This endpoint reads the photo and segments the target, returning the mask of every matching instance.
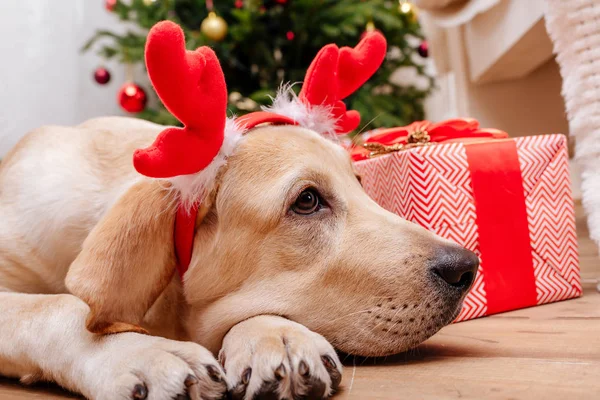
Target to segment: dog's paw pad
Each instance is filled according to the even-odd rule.
[[[245,332],[253,330],[239,329],[232,329],[225,340],[219,358],[224,365],[228,379],[234,384],[229,396],[235,400],[250,400],[271,399],[276,400],[301,398],[321,400],[330,397],[340,385],[342,375],[341,364],[332,346],[321,336],[291,321],[287,321],[279,330],[269,327],[255,337],[249,337]]]
[[[221,400],[226,394],[228,389],[227,378],[222,368],[209,351],[194,343],[174,341],[166,339],[127,333],[114,336],[108,339],[104,350],[111,353],[109,364],[105,363],[101,372],[103,380],[111,383],[100,387],[100,391],[88,396],[99,400],[118,399],[145,400],[180,399],[203,400]]]

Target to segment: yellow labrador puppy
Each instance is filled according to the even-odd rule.
[[[219,399],[228,384],[240,398],[251,398],[262,391],[276,391],[283,398],[311,392],[326,398],[341,381],[341,365],[333,349],[366,356],[380,356],[404,351],[423,341],[455,318],[476,271],[476,256],[381,208],[364,193],[345,150],[307,129],[290,126],[258,128],[246,135],[222,172],[206,216],[196,228],[193,257],[183,288],[178,276],[161,277],[171,281],[154,304],[141,303],[163,265],[176,262],[173,250],[174,193],[164,182],[140,178],[131,165],[133,150],[150,144],[163,127],[139,120],[113,117],[93,120],[74,128],[46,126],[27,135],[2,162],[0,170],[0,287],[5,293],[0,293],[0,374],[28,381],[50,380],[93,399],[135,398],[167,399],[196,387],[191,398]],[[94,286],[97,303],[143,315],[143,325],[153,336],[133,332],[99,337],[86,330],[89,306],[68,292],[65,281],[70,266],[76,270],[68,277],[71,291],[82,292]],[[105,263],[117,263],[130,272],[131,280],[112,281]],[[211,354],[219,353],[226,375]]]
[[[221,399],[227,392],[233,399],[318,399],[330,397],[340,384],[343,369],[335,350],[366,356],[381,356],[401,352],[422,342],[455,318],[476,274],[479,259],[473,254],[381,208],[364,193],[346,151],[314,130],[292,125],[255,127],[238,140],[205,193],[192,230],[193,251],[189,265],[182,277],[174,273],[178,260],[173,232],[181,196],[173,179],[148,179],[138,174],[131,164],[133,150],[149,146],[165,128],[145,121],[114,117],[94,119],[76,127],[44,127],[27,134],[0,164],[0,374],[30,382],[49,380],[92,399]]]

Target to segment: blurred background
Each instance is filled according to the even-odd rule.
[[[119,85],[124,79],[124,69],[116,62],[106,62],[113,75],[112,81],[105,87],[99,87],[92,77],[93,71],[103,61],[94,53],[81,54],[79,50],[97,28],[110,29],[120,33],[127,29],[111,14],[106,12],[102,1],[60,0],[6,0],[0,6],[0,47],[2,51],[2,61],[0,65],[0,127],[0,158],[29,130],[45,124],[74,124],[95,116],[121,114],[121,110],[115,99]]]
[[[3,0],[0,6],[0,47],[3,61],[0,65],[0,158],[30,129],[47,124],[74,125],[92,117],[108,115],[128,115],[166,124],[177,123],[158,101],[146,77],[143,56],[146,32],[157,21],[168,18],[181,24],[186,32],[188,49],[208,44],[217,52],[225,73],[230,94],[229,111],[239,115],[256,110],[270,99],[281,82],[301,82],[308,65],[320,47],[330,42],[354,46],[366,31],[379,29],[386,37],[391,48],[382,68],[364,87],[347,100],[348,106],[362,112],[361,130],[402,125],[425,118],[435,121],[464,116],[477,118],[482,126],[502,129],[515,136],[569,131],[561,91],[562,81],[544,25],[544,0],[160,0]]]
[[[349,107],[360,110],[365,122],[371,121],[369,127],[404,125],[424,117],[424,101],[434,87],[433,72],[429,69],[427,43],[420,29],[415,6],[406,1],[370,0],[358,1],[312,0],[87,0],[5,0],[0,7],[0,29],[3,52],[2,81],[0,157],[28,130],[46,124],[76,124],[94,116],[111,115],[130,115],[165,124],[178,124],[157,99],[145,75],[143,57],[146,31],[155,23],[164,19],[174,20],[184,28],[189,49],[208,44],[217,52],[226,76],[230,97],[229,111],[238,115],[257,110],[261,104],[267,104],[281,82],[301,82],[311,60],[322,46],[332,42],[354,46],[366,31],[378,29],[383,32],[390,44],[390,51],[383,67],[360,91],[348,99]]]

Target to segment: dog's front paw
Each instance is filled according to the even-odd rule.
[[[258,316],[242,322],[232,328],[223,341],[223,346],[219,354],[219,358],[233,387],[231,394],[233,399],[245,400],[266,399],[327,399],[339,386],[342,375],[342,367],[336,352],[326,339],[301,325],[283,318],[274,316]]]
[[[95,399],[127,399],[138,400],[142,399],[153,400],[176,399],[213,400],[224,398],[228,388],[227,379],[221,367],[210,352],[201,346],[191,342],[182,342],[132,333],[121,333],[104,338],[95,365],[102,369],[92,376],[91,397]]]

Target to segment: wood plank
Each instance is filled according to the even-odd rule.
[[[570,399],[600,398],[600,338],[600,294],[588,287],[585,295],[579,299],[521,310],[457,324],[444,328],[441,332],[412,352],[382,361],[357,361],[356,372],[351,362],[346,362],[345,389],[340,399],[395,399],[399,398],[440,399],[508,399]]]
[[[3,400],[32,399],[55,400],[78,399],[83,398],[62,390],[53,384],[46,383],[38,384],[28,387],[19,384],[17,380],[2,378],[0,376],[0,399]]]
[[[520,310],[456,324],[447,327],[417,348],[407,353],[383,359],[346,358],[342,392],[334,398],[342,400],[441,399],[542,399],[546,400],[579,399],[600,399],[600,294],[594,289],[600,274],[597,246],[589,239],[582,208],[579,203],[576,208],[582,274],[586,280],[582,298]],[[69,399],[75,397],[51,385],[31,388],[22,387],[15,381],[0,379],[0,399]]]

